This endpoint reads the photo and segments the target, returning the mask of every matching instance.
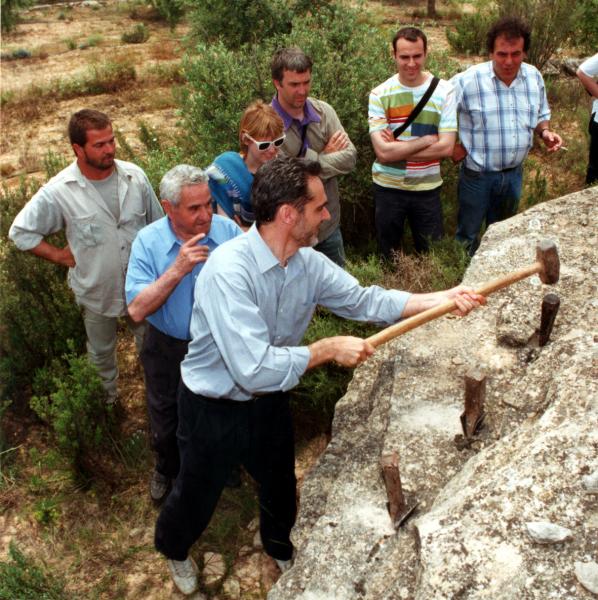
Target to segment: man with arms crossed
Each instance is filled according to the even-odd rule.
[[[506,17],[495,23],[488,33],[487,46],[491,61],[473,66],[452,78],[457,98],[460,143],[455,145],[453,159],[457,161],[465,159],[460,171],[458,192],[459,206],[457,237],[473,256],[479,244],[478,238],[483,222],[488,226],[513,215],[517,212],[522,186],[522,164],[533,144],[534,131],[552,153],[562,146],[562,138],[549,129],[550,113],[543,78],[535,67],[524,62],[530,43],[530,29],[518,18]]]
[[[144,368],[152,446],[156,454],[156,464],[150,484],[150,497],[158,504],[163,501],[179,471],[179,457],[176,436],[178,421],[176,394],[180,379],[180,363],[186,354],[190,336],[189,328],[195,282],[211,250],[243,232],[233,220],[213,214],[211,197],[207,177],[201,169],[185,164],[174,167],[165,174],[160,184],[160,195],[166,216],[141,230],[133,243],[126,280],[126,293],[129,314],[134,322],[141,323],[147,318],[148,329],[140,358]]]
[[[293,549],[289,536],[296,514],[296,488],[293,432],[287,393],[308,369],[332,361],[351,368],[362,362],[375,351],[366,340],[348,336],[326,338],[307,346],[299,345],[315,308],[319,304],[344,317],[387,324],[454,298],[462,315],[485,300],[464,287],[428,294],[413,294],[376,287],[362,288],[352,276],[313,249],[321,223],[330,218],[319,163],[293,157],[278,157],[262,166],[255,176],[251,197],[257,222],[247,233],[216,249],[201,272],[195,290],[189,351],[181,366],[182,382],[179,392],[179,444],[182,468],[157,520],[155,539],[157,549],[165,555],[176,586],[184,593],[192,593],[197,588],[197,568],[188,552],[210,521],[230,469],[240,461],[259,485],[260,529],[264,549],[284,571],[290,565]]]
[[[405,123],[432,83],[433,76],[424,70],[427,54],[427,38],[422,31],[414,27],[406,27],[399,30],[393,38],[392,47],[398,73],[372,90],[369,99],[368,117],[371,139],[377,159],[372,167],[376,233],[380,252],[387,258],[401,246],[405,219],[409,220],[416,252],[428,251],[428,240],[439,240],[443,234],[443,225],[440,192],[442,183],[439,159],[451,155],[455,141],[457,127],[453,88],[448,82],[441,79],[426,103],[410,125],[395,139],[393,132]]]
[[[271,103],[283,120],[286,136],[285,141],[281,147],[281,152],[289,156],[302,157],[319,161],[322,166],[321,176],[329,204],[330,219],[321,225],[315,249],[323,253],[340,266],[344,266],[345,254],[340,224],[340,199],[337,176],[351,172],[356,165],[357,152],[342,125],[334,109],[327,103],[309,96],[311,84],[312,64],[311,58],[298,48],[283,48],[274,54],[271,64],[271,72],[276,94]]]
[[[127,315],[124,286],[131,245],[138,231],[163,215],[160,205],[144,172],[134,164],[114,159],[116,147],[111,121],[108,116],[96,110],[84,109],[72,115],[68,128],[70,141],[77,160],[55,176],[37,192],[16,217],[8,234],[18,247],[46,260],[69,267],[68,281],[77,302],[83,309],[89,359],[97,368],[110,402],[115,402],[117,395],[117,380],[116,343],[118,318]],[[67,246],[59,248],[47,242],[44,238],[63,229],[66,233]],[[134,332],[138,351],[142,344],[145,324],[128,322]]]

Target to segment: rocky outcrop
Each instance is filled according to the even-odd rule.
[[[463,319],[445,317],[410,332],[379,349],[375,356],[357,371],[346,395],[337,405],[331,443],[303,484],[299,517],[292,535],[298,552],[293,568],[281,577],[268,596],[269,600],[512,599],[591,598],[598,550],[598,494],[595,487],[598,458],[597,309],[598,241],[597,236],[598,188],[594,188],[539,205],[489,229],[465,276],[465,284],[476,285],[535,261],[535,242],[546,237],[557,241],[562,270],[558,284],[545,287],[535,275],[491,296],[487,306]],[[463,376],[475,366],[487,374],[484,426],[471,444],[462,443],[460,416],[463,410]],[[396,531],[391,522],[379,462],[381,455],[397,451],[408,506],[418,503],[414,515]],[[535,328],[539,326],[541,298],[550,290],[560,296],[560,308],[549,344],[539,348]]]

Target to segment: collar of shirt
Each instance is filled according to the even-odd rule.
[[[510,87],[519,83],[526,77],[526,73],[523,66],[524,63],[521,64],[515,77],[510,86],[506,86],[506,84],[499,79],[494,69],[494,65],[493,61],[489,61],[490,66],[489,71],[490,77],[495,79],[499,82],[503,83],[506,87]]]
[[[285,131],[289,129],[294,122],[298,124],[299,127],[307,126],[311,123],[320,123],[321,119],[310,100],[307,98],[304,108],[304,117],[300,120],[295,118],[290,115],[283,109],[278,100],[277,95],[275,95],[272,100],[271,105],[281,117],[283,121]]]
[[[246,234],[250,248],[255,258],[260,273],[264,273],[268,271],[279,264],[279,262],[261,236],[255,223]]]
[[[82,174],[80,169],[76,160],[64,171],[64,179],[65,183],[72,181],[78,183],[82,188],[86,187],[88,181],[86,177]],[[118,160],[116,158],[114,162],[116,172],[119,178],[124,177],[131,179],[130,173],[126,173],[122,168],[119,168]]]

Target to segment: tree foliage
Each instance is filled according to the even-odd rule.
[[[33,4],[33,0],[0,0],[0,20],[1,30],[4,32],[9,32],[15,28],[19,21],[20,11],[27,8]]]
[[[528,23],[531,29],[531,42],[527,60],[541,70],[549,59],[553,56],[557,49],[568,43],[585,46],[584,36],[579,34],[580,30],[586,30],[595,42],[598,40],[598,21],[596,17],[598,9],[598,0],[586,0],[573,4],[567,0],[498,0],[494,3],[488,3],[478,0],[475,11],[469,14],[464,14],[454,27],[447,30],[447,38],[452,47],[459,52],[478,54],[486,54],[486,34],[493,22],[502,16],[518,16]]]

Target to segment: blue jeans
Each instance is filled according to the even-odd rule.
[[[324,254],[339,266],[344,268],[346,256],[345,255],[343,240],[340,226],[338,226],[326,239],[318,243],[314,248],[316,250]]]
[[[503,220],[512,216],[517,212],[522,186],[522,165],[510,170],[494,172],[478,172],[468,169],[463,165],[460,171],[458,189],[459,209],[456,239],[466,246],[472,257],[479,245],[479,234],[485,220],[486,228],[493,223]]]

